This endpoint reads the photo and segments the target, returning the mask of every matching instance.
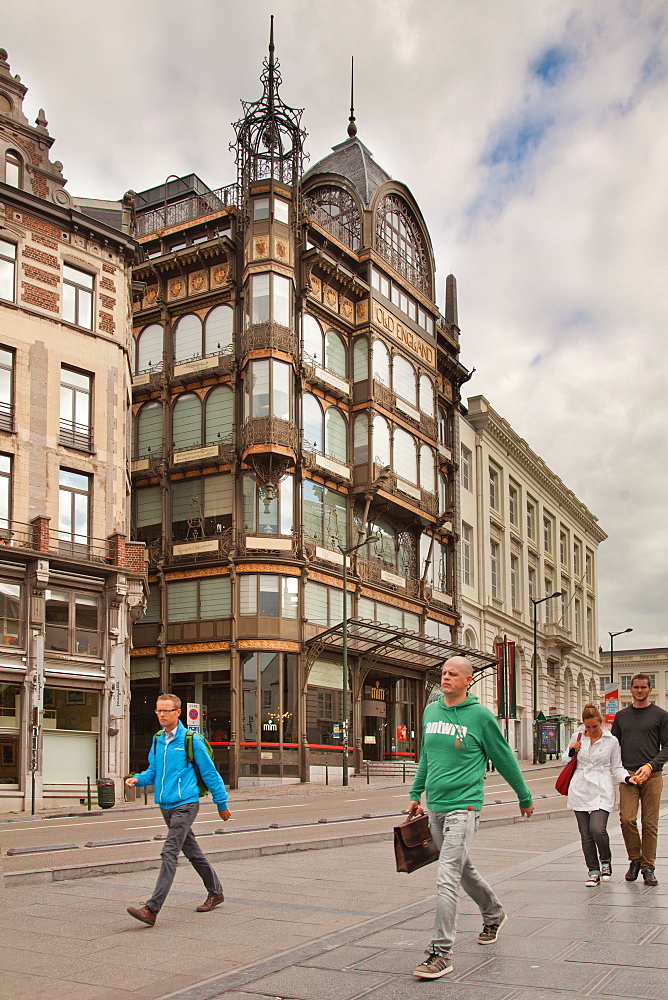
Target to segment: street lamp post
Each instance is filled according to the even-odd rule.
[[[342,612],[343,616],[342,627],[342,662],[343,678],[342,701],[342,783],[345,787],[349,784],[348,769],[349,760],[348,751],[348,662],[347,649],[348,627],[347,602],[347,556],[370,542],[378,540],[379,536],[373,534],[367,536],[356,544],[348,548],[338,547],[343,555],[343,603]]]
[[[633,628],[626,628],[625,630],[621,630],[617,632],[609,632],[610,640],[610,682],[614,684],[614,637],[618,636],[618,635],[633,631]]]
[[[561,596],[562,591],[558,591],[540,599],[530,598],[532,605],[533,645],[532,678],[533,731],[533,763],[538,764],[538,751],[537,728],[536,720],[538,712],[537,707],[538,696],[537,691],[538,686],[537,663],[537,606],[541,603],[548,601],[555,597]]]

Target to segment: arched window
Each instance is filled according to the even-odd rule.
[[[233,394],[229,386],[220,386],[213,389],[207,394],[205,402],[205,444],[213,444],[221,442],[231,443],[233,439]]]
[[[341,411],[335,406],[330,406],[325,413],[325,454],[334,460],[345,464],[347,460],[347,426],[345,418]]]
[[[173,446],[176,451],[201,446],[202,440],[202,414],[201,401],[195,393],[185,393],[178,397],[173,408]]]
[[[372,365],[373,379],[385,386],[390,387],[390,369],[389,354],[387,349],[381,340],[376,340],[373,342],[372,355]]]
[[[385,418],[379,415],[375,415],[373,423],[373,461],[381,466],[386,466],[391,465],[390,448],[390,431],[389,426]]]
[[[444,474],[440,473],[438,477],[439,497],[439,513],[444,513],[448,508],[448,496],[447,481]]]
[[[448,424],[446,412],[443,408],[439,407],[438,410],[438,439],[441,444],[447,447],[449,443]]]
[[[420,448],[420,488],[432,494],[436,494],[436,477],[434,453],[430,447],[423,443]]]
[[[418,405],[417,404],[416,372],[412,365],[400,355],[395,355],[393,362],[393,381],[392,388],[396,394],[414,406]]]
[[[152,324],[143,329],[137,339],[136,352],[135,375],[154,368],[162,367],[163,357],[163,328],[157,324]]]
[[[361,227],[360,215],[352,196],[343,189],[329,185],[317,188],[304,197],[304,212],[310,215],[314,222],[352,250],[356,250],[360,247]]]
[[[397,194],[388,194],[381,201],[377,211],[376,222],[376,250],[386,260],[415,287],[426,294],[430,294],[430,273],[420,227],[407,203]]]
[[[353,348],[353,375],[355,383],[368,380],[369,374],[369,349],[367,337],[362,335],[357,337],[354,341]]]
[[[422,412],[429,416],[434,417],[434,391],[431,379],[425,373],[420,377],[419,388],[419,407]]]
[[[369,434],[368,415],[364,412],[356,415],[353,428],[353,432],[354,440],[353,444],[354,450],[354,465],[367,463],[369,458],[369,442],[368,438]]]
[[[233,341],[233,309],[227,305],[221,305],[212,309],[205,318],[205,355],[209,356],[217,353],[229,351],[232,347]]]
[[[322,356],[323,352],[323,338],[321,325],[316,318],[309,314],[304,314],[302,323],[303,335],[303,347],[304,357],[315,364],[321,365],[323,360]]]
[[[160,454],[162,445],[162,404],[156,401],[145,403],[138,412],[135,418],[135,437],[136,443],[134,459],[143,458],[151,454]]]
[[[394,446],[393,467],[403,479],[414,485],[418,485],[417,455],[415,438],[401,428],[394,428]]]
[[[23,188],[23,161],[19,154],[14,150],[7,150],[5,157],[5,183],[16,188]]]
[[[179,318],[174,330],[174,362],[178,363],[202,356],[202,324],[200,318],[192,313]]]
[[[477,648],[477,641],[475,632],[471,628],[466,628],[464,635],[464,645],[466,649],[472,649],[472,650]]]
[[[325,335],[325,362],[324,367],[329,371],[343,378],[347,376],[346,350],[344,341],[336,331],[329,329]]]
[[[310,392],[303,395],[303,434],[304,446],[307,450],[311,450],[319,454],[323,454],[323,413],[322,408],[318,400]]]

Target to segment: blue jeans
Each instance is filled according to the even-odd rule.
[[[191,829],[193,823],[199,810],[199,802],[185,804],[173,809],[161,809],[163,818],[168,828],[168,834],[161,853],[162,863],[157,882],[153,894],[145,905],[155,914],[159,912],[172,885],[181,851],[189,861],[204,883],[208,895],[218,895],[223,891],[216,872],[202,851]]]
[[[469,851],[479,824],[480,813],[472,810],[459,810],[446,813],[428,812],[430,827],[434,840],[440,849],[437,878],[437,903],[433,935],[429,951],[450,958],[456,934],[460,886],[470,896],[480,909],[485,924],[497,921],[503,912],[501,904],[489,885],[481,877],[469,859]]]

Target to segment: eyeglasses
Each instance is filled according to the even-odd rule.
[[[166,714],[170,714],[174,712],[179,712],[180,710],[181,709],[172,708],[174,709],[164,710],[155,710],[155,714],[157,715]]]

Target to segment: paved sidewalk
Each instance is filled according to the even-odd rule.
[[[668,811],[663,812],[657,888],[624,882],[625,858],[616,816],[610,821],[615,869],[613,882],[594,889],[584,887],[585,870],[573,816],[480,830],[475,845],[475,863],[496,887],[511,918],[496,944],[483,949],[475,943],[481,920],[464,896],[453,974],[433,983],[415,980],[411,974],[429,938],[434,904],[434,866],[408,876],[395,873],[390,842],[226,862],[217,866],[225,887],[226,902],[210,914],[193,913],[203,896],[201,884],[189,865],[179,867],[175,885],[154,929],[136,923],[124,912],[127,905],[147,898],[154,883],[155,872],[132,872],[42,886],[6,888],[0,918],[0,967],[4,994],[14,1000],[254,1000],[279,997],[300,1000],[408,1000],[429,995],[467,1000],[569,1000],[585,996],[668,1000],[668,939]]]

